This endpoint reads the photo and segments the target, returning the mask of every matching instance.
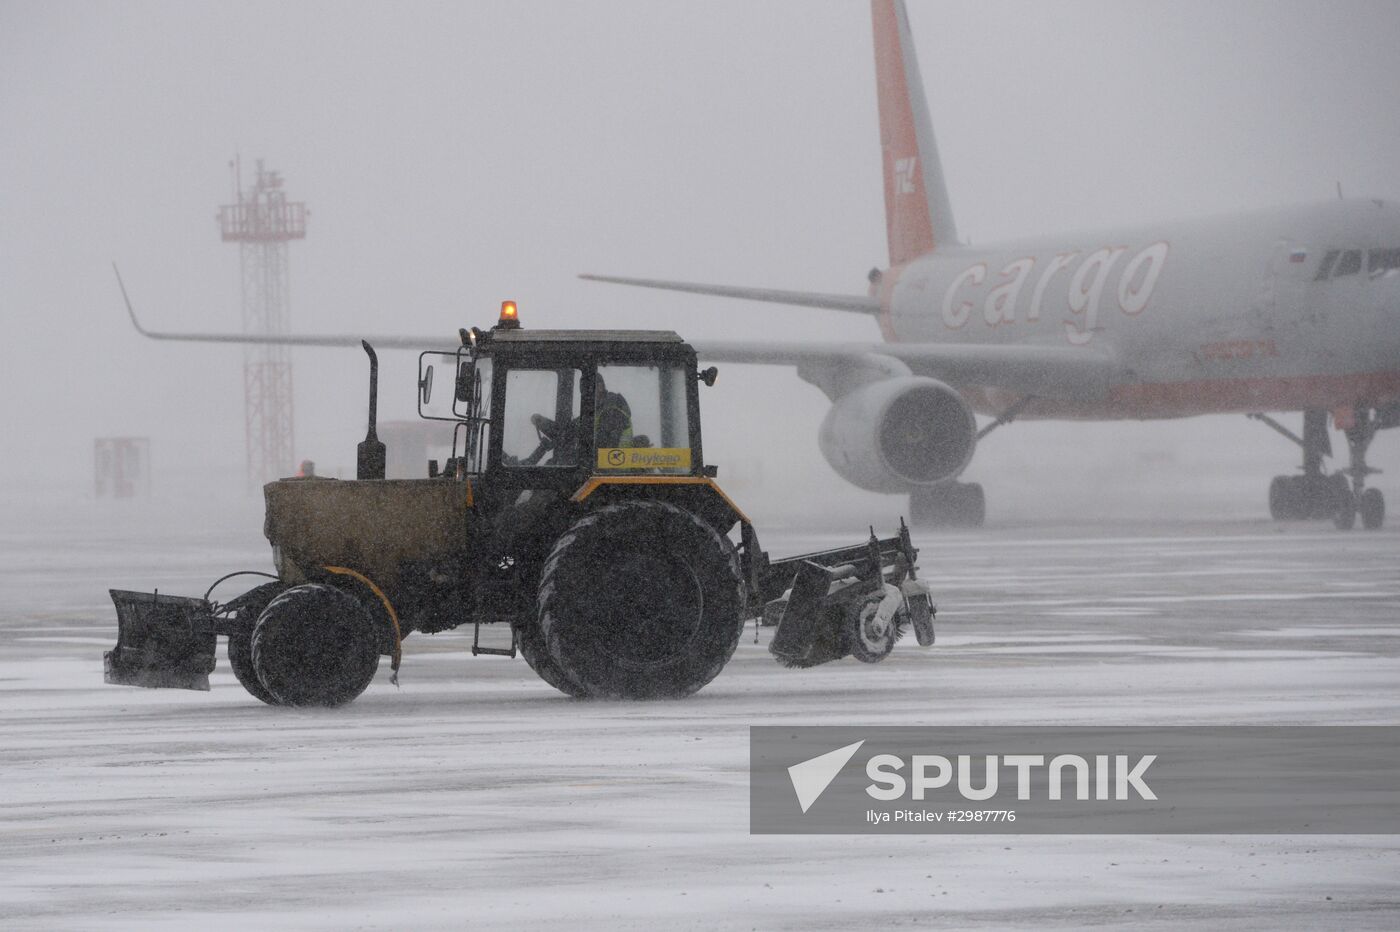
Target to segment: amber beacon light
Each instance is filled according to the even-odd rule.
[[[501,309],[497,326],[500,329],[516,329],[520,326],[518,314],[518,310],[516,302],[507,300],[502,302]]]

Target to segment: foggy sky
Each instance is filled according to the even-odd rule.
[[[869,13],[866,2],[353,3],[0,3],[0,311],[5,327],[2,482],[10,492],[66,483],[88,495],[94,436],[150,435],[158,470],[204,470],[242,491],[243,413],[240,349],[149,343],[130,331],[109,269],[115,259],[146,322],[162,329],[239,329],[238,249],[219,240],[214,211],[231,198],[230,158],[265,158],[311,211],[308,239],[291,244],[292,323],[297,332],[439,333],[491,321],[501,298],[518,299],[526,326],[672,327],[686,336],[878,340],[875,323],[858,316],[630,290],[576,281],[584,271],[861,294],[866,270],[886,262]],[[960,233],[975,242],[1333,198],[1339,181],[1348,194],[1400,195],[1400,5],[1391,3],[912,2],[910,20]],[[1295,450],[1241,417],[1161,425],[1018,425],[988,438],[967,476],[987,481],[995,515],[998,488],[1036,479],[1036,464],[1128,477],[1144,464],[1168,462],[1236,482],[1238,469],[1261,517],[1268,475],[1294,470]],[[708,457],[815,498],[853,494],[820,460],[814,437],[827,401],[790,371],[728,367],[705,397]],[[353,471],[354,445],[364,431],[365,361],[357,351],[294,350],[298,455]],[[380,417],[413,417],[413,354],[385,353]],[[1372,460],[1400,474],[1396,438],[1382,434]]]

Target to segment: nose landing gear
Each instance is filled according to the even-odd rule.
[[[1345,474],[1350,477],[1349,500],[1335,518],[1337,526],[1342,529],[1351,529],[1355,516],[1359,515],[1363,528],[1370,530],[1380,529],[1384,521],[1385,507],[1383,495],[1378,488],[1365,488],[1365,477],[1381,471],[1366,464],[1366,453],[1376,433],[1384,423],[1377,413],[1368,409],[1360,409],[1355,412],[1351,425],[1344,430],[1348,443],[1350,464]]]

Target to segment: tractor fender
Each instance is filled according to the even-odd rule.
[[[389,622],[391,666],[393,673],[392,681],[397,686],[397,677],[402,655],[401,650],[402,635],[398,615],[391,601],[381,588],[366,575],[356,570],[340,566],[323,566],[319,568],[325,573],[353,581],[354,587],[361,590],[361,596],[370,596],[381,605]]]
[[[593,476],[570,497],[572,503],[590,506],[611,504],[628,499],[641,499],[671,502],[702,517],[718,530],[721,535],[727,534],[737,523],[748,523],[749,518],[712,478],[703,476],[619,476]]]

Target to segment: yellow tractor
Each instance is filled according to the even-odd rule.
[[[359,448],[356,481],[306,476],[267,483],[265,527],[276,572],[272,580],[224,603],[159,594],[112,590],[118,617],[118,645],[104,656],[107,683],[207,689],[220,634],[235,676],[254,697],[273,705],[341,705],[362,693],[387,655],[397,678],[403,637],[475,624],[474,653],[520,654],[541,678],[569,696],[643,699],[691,695],[713,679],[732,656],[748,618],[777,625],[769,649],[784,664],[804,667],[850,655],[869,663],[885,658],[910,623],[924,646],[933,643],[933,611],[907,531],[847,548],[770,562],[747,516],[722,490],[702,448],[699,385],[714,385],[716,369],[698,371],[695,351],[672,331],[525,331],[509,301],[491,331],[462,330],[459,350],[419,355],[419,415],[454,422],[451,459],[427,462],[424,479],[384,479],[385,451],[376,434],[377,360],[371,346],[369,432]],[[509,624],[510,647],[482,647],[481,624]]]

